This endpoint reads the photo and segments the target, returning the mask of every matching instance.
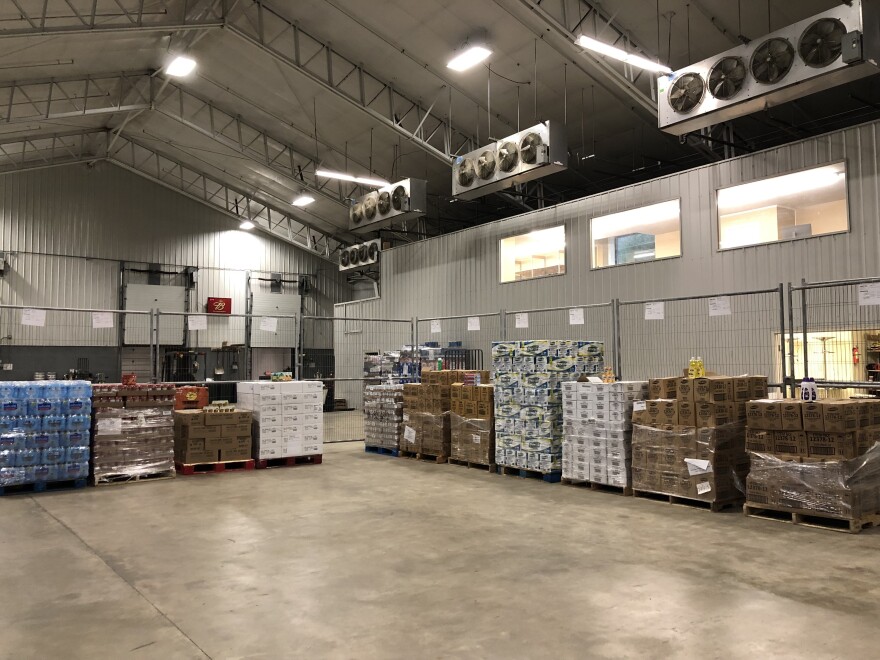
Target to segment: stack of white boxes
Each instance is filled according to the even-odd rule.
[[[254,381],[239,383],[237,387],[237,407],[252,411],[254,423],[253,436],[253,457],[261,460],[323,454],[323,384],[319,381],[294,381],[286,382]]]
[[[608,384],[604,383],[576,382],[563,383],[563,400],[564,436],[562,458],[563,478],[626,488],[631,485],[632,431],[631,419],[634,403],[646,399],[648,395],[648,386],[646,381],[623,381]]]

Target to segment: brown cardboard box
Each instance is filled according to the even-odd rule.
[[[781,430],[782,421],[781,418],[781,402],[772,400],[765,399],[748,402],[746,409],[747,421],[749,428],[761,430]]]
[[[869,426],[880,426],[880,400],[868,400],[869,420]]]
[[[825,430],[824,425],[823,403],[819,402],[803,402],[801,407],[802,409],[802,420],[804,430],[808,432],[822,432]]]
[[[693,401],[687,400],[678,400],[678,425],[694,427],[697,426],[696,419],[696,405]]]
[[[778,501],[778,488],[767,480],[758,478],[750,474],[746,481],[746,499],[749,503],[775,505]]]
[[[745,421],[747,417],[746,416],[746,408],[747,402],[743,401],[734,401],[732,405],[733,405],[733,418],[737,421]]]
[[[680,401],[694,401],[695,387],[695,379],[686,377],[678,379],[676,386],[676,398]]]
[[[699,428],[708,428],[725,425],[731,422],[734,408],[731,402],[701,402],[694,403],[695,407],[696,425]]]
[[[478,418],[483,418],[487,419],[493,417],[494,409],[493,403],[489,401],[476,401],[477,411],[476,413]]]
[[[858,433],[856,438],[857,446],[857,454],[861,455],[868,451],[876,442],[880,441],[880,428],[873,428],[861,429]]]
[[[678,421],[678,401],[674,399],[662,399],[658,400],[652,400],[647,402],[647,409],[649,418],[652,423],[676,425]]]
[[[741,376],[733,378],[733,390],[734,400],[744,402],[752,399],[752,384],[749,376]]]
[[[692,397],[695,402],[732,402],[734,399],[734,386],[733,379],[728,377],[714,376],[708,376],[694,379],[693,384],[693,395]]]
[[[252,446],[252,441],[250,435],[238,437],[222,438],[218,443],[218,447],[219,461],[239,461],[251,458]]]
[[[490,384],[485,384],[485,380],[484,383],[476,387],[478,397],[478,401],[490,402],[490,403],[494,401],[494,386]]]
[[[453,384],[450,389],[450,395],[452,400],[454,401],[461,398],[462,389],[465,385],[459,383]]]
[[[206,426],[181,424],[175,426],[175,436],[185,440],[209,440],[216,439],[221,437],[221,427],[217,426],[211,427]]]
[[[649,398],[654,399],[670,399],[677,398],[677,383],[679,379],[675,377],[670,377],[666,378],[658,378],[649,380]]]
[[[751,387],[751,399],[763,399],[769,397],[768,378],[765,376],[749,376],[749,379]]]
[[[810,457],[830,459],[846,459],[855,458],[857,452],[856,433],[833,433],[825,432],[823,433],[807,433],[808,453]]]
[[[773,453],[780,454],[803,456],[808,456],[808,445],[806,432],[801,431],[772,431],[772,437]]]
[[[249,411],[236,410],[233,412],[223,412],[205,413],[205,426],[219,426],[243,424],[250,424],[252,420],[252,413]]]
[[[652,420],[649,414],[646,405],[646,407],[639,410],[634,410],[632,416],[632,422],[633,424],[646,426],[652,423]]]
[[[242,424],[226,425],[220,427],[221,431],[220,432],[221,437],[236,437],[251,436],[251,423],[240,423]]]
[[[763,431],[750,428],[746,430],[746,450],[761,453],[773,453],[773,436],[771,431]]]
[[[476,417],[477,413],[476,402],[468,400],[466,401],[462,401],[462,406],[464,415],[463,416],[467,418],[471,418]]]
[[[853,400],[858,412],[859,428],[866,428],[870,426],[870,403],[864,400]]]
[[[824,430],[831,433],[842,433],[856,431],[859,427],[859,415],[860,411],[859,404],[849,401],[842,401],[838,402],[827,402],[822,406]]]
[[[781,417],[781,426],[782,430],[798,431],[803,430],[802,411],[802,402],[798,400],[783,400],[781,403],[780,413]]]

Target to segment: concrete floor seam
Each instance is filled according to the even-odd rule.
[[[213,660],[211,656],[183,630],[162,610],[132,583],[117,571],[111,563],[69,526],[63,521],[47,509],[37,498],[31,497],[30,499],[51,518],[75,538],[91,553],[96,557],[120,579],[134,591],[158,613],[208,659]]]

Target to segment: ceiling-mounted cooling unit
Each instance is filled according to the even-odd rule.
[[[379,239],[347,247],[341,249],[339,264],[339,270],[344,271],[356,269],[371,265],[378,262],[381,251],[381,243]]]
[[[524,130],[467,154],[456,157],[453,163],[452,182],[453,196],[462,199],[473,199],[566,169],[567,159],[567,145],[562,126],[556,123],[546,122]]]
[[[349,216],[349,229],[353,232],[366,232],[375,231],[388,225],[392,222],[420,217],[426,213],[427,204],[426,181],[417,179],[406,179],[381,188],[355,200],[350,209]]]
[[[669,133],[680,135],[749,114],[876,73],[880,62],[880,0],[852,0],[815,16],[661,78],[658,84],[658,115],[660,128]]]

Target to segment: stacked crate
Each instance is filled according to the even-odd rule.
[[[494,387],[488,384],[470,385],[462,383],[451,385],[451,451],[450,458],[460,462],[490,466],[495,463],[494,398]]]
[[[394,384],[390,385],[370,385],[365,388],[364,399],[364,416],[365,446],[370,447],[378,447],[395,450],[399,448],[403,432],[403,421],[404,389],[407,385]]]
[[[250,410],[253,415],[253,458],[260,460],[267,460],[301,456],[321,455],[323,451],[323,384],[319,381],[290,381],[284,382],[255,381],[238,383],[237,388],[237,405],[244,410]]]

